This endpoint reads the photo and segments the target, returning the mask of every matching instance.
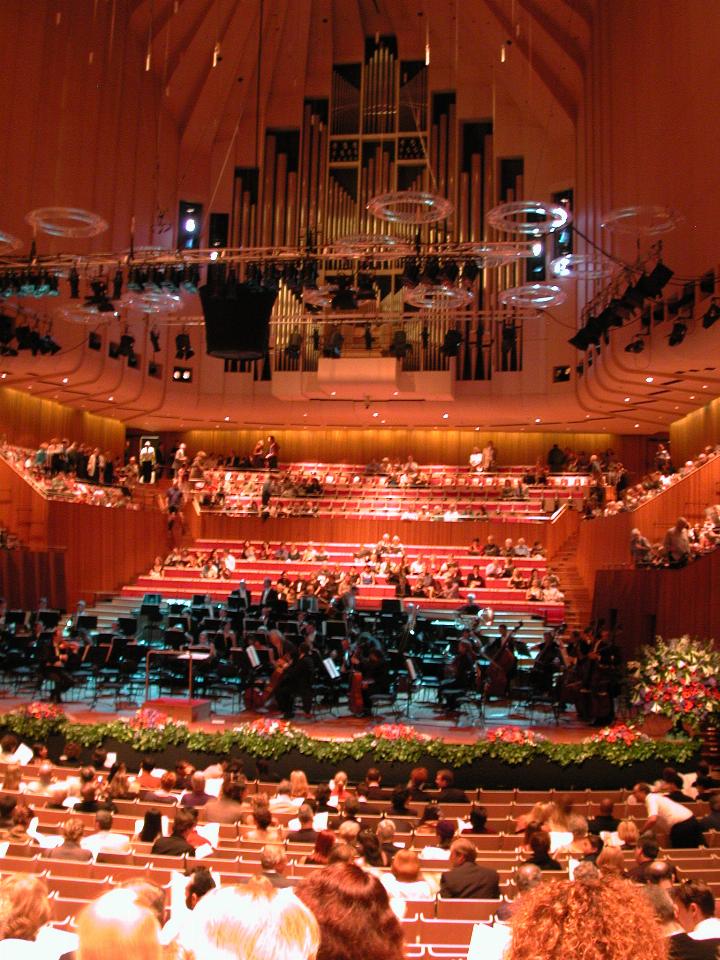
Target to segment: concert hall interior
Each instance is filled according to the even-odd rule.
[[[512,901],[526,811],[548,797],[564,830],[559,791],[575,796],[575,818],[595,818],[609,796],[621,820],[653,829],[660,846],[694,847],[676,821],[655,823],[638,781],[683,793],[695,825],[711,810],[695,769],[717,758],[720,503],[720,277],[718,250],[720,139],[713,134],[720,7],[694,0],[6,0],[0,11],[0,732],[0,800],[30,794],[42,838],[8,841],[0,805],[0,877],[21,870],[26,855],[38,875],[63,803],[87,817],[120,763],[128,791],[114,805],[129,842],[104,871],[46,880],[56,928],[76,936],[75,915],[135,867],[162,864],[129,821],[203,788],[188,775],[159,787],[151,771],[188,763],[230,803],[233,769],[253,798],[299,768],[316,785],[335,777],[335,804],[376,804],[364,827],[393,815],[409,849],[423,851],[427,803],[444,824],[486,807],[493,843],[468,821],[478,852],[501,863],[502,886],[485,899]],[[405,913],[405,956],[466,957],[473,921],[497,920],[503,911],[443,913],[441,867],[431,913]],[[247,809],[206,839],[217,875],[223,855],[254,862]],[[275,824],[252,820],[261,841],[274,828],[293,885],[312,872],[277,803]],[[463,923],[463,950],[433,953],[451,928],[429,932],[431,923]],[[415,766],[426,773],[412,786],[406,814],[388,804]],[[59,804],[36,784],[44,761],[65,793]],[[91,777],[78,789],[60,764]],[[384,781],[367,791],[369,767]]]

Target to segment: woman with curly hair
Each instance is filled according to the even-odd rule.
[[[640,888],[627,881],[614,877],[602,879],[542,883],[522,897],[513,920],[511,942],[503,960],[667,960],[666,943],[652,910]]]
[[[295,888],[295,895],[307,905],[318,920],[321,939],[316,960],[404,960],[403,934],[399,921],[391,909],[387,892],[377,878],[351,863],[336,863],[302,880]]]
[[[52,914],[48,894],[48,889],[44,881],[36,876],[28,874],[17,874],[4,877],[0,883],[0,948],[0,954],[9,956],[13,945],[10,941],[34,941],[41,927],[49,921]]]

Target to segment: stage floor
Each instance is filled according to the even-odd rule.
[[[480,719],[476,710],[463,711],[457,716],[447,717],[439,711],[436,704],[427,702],[413,702],[408,716],[405,699],[400,697],[395,707],[381,709],[371,718],[358,718],[340,708],[332,712],[323,709],[309,719],[299,710],[292,722],[294,726],[319,739],[340,740],[368,732],[380,723],[407,723],[422,733],[452,743],[472,743],[482,730],[508,726],[533,730],[554,742],[577,743],[592,733],[592,728],[578,721],[573,711],[562,714],[557,724],[550,709],[536,706],[531,712],[525,705],[499,702],[486,705],[484,718]],[[113,696],[101,696],[94,705],[89,701],[65,701],[62,706],[69,718],[79,723],[94,723],[132,716],[144,701],[116,703]],[[226,703],[220,701],[210,719],[189,724],[191,729],[219,733],[260,717],[280,718],[280,713],[275,710],[228,712]],[[19,698],[0,690],[0,712],[7,712],[28,702],[27,698]],[[660,737],[665,731],[661,729],[647,732]]]

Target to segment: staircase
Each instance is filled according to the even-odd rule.
[[[565,596],[565,610],[566,622],[569,630],[582,629],[590,622],[592,611],[592,599],[576,568],[575,563],[579,535],[576,530],[565,542],[558,552],[552,559],[551,566],[557,574],[560,580],[560,587]]]

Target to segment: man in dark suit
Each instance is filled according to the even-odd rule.
[[[614,804],[611,798],[604,798],[600,801],[599,808],[599,814],[591,820],[588,825],[588,832],[597,835],[604,831],[612,833],[616,831],[620,821],[614,815]]]
[[[313,827],[314,817],[313,810],[310,804],[303,803],[299,808],[298,813],[299,828],[288,833],[287,840],[292,842],[311,843],[315,843],[318,833]]]
[[[176,810],[172,834],[168,837],[161,836],[156,839],[151,849],[152,854],[171,856],[195,856],[195,848],[189,843],[187,836],[194,827],[196,819],[192,809],[180,807]]]
[[[270,578],[265,578],[258,600],[258,608],[261,609],[268,607],[274,609],[277,605],[279,597],[277,592],[272,586]]]
[[[441,876],[440,895],[445,898],[499,899],[499,877],[497,871],[476,864],[477,849],[470,840],[461,838],[453,842],[450,852],[449,864],[450,869]]]
[[[366,777],[367,789],[365,796],[369,800],[381,800],[385,799],[385,794],[381,784],[382,777],[379,768],[372,767],[368,769]]]
[[[287,868],[287,861],[284,848],[278,844],[269,844],[264,846],[260,854],[261,868],[261,875],[267,878],[275,889],[280,889],[293,886],[292,881],[283,875]]]
[[[438,803],[468,803],[467,795],[461,789],[454,787],[454,775],[452,771],[448,769],[442,769],[437,772],[435,780],[437,786],[440,792],[437,798]]]

